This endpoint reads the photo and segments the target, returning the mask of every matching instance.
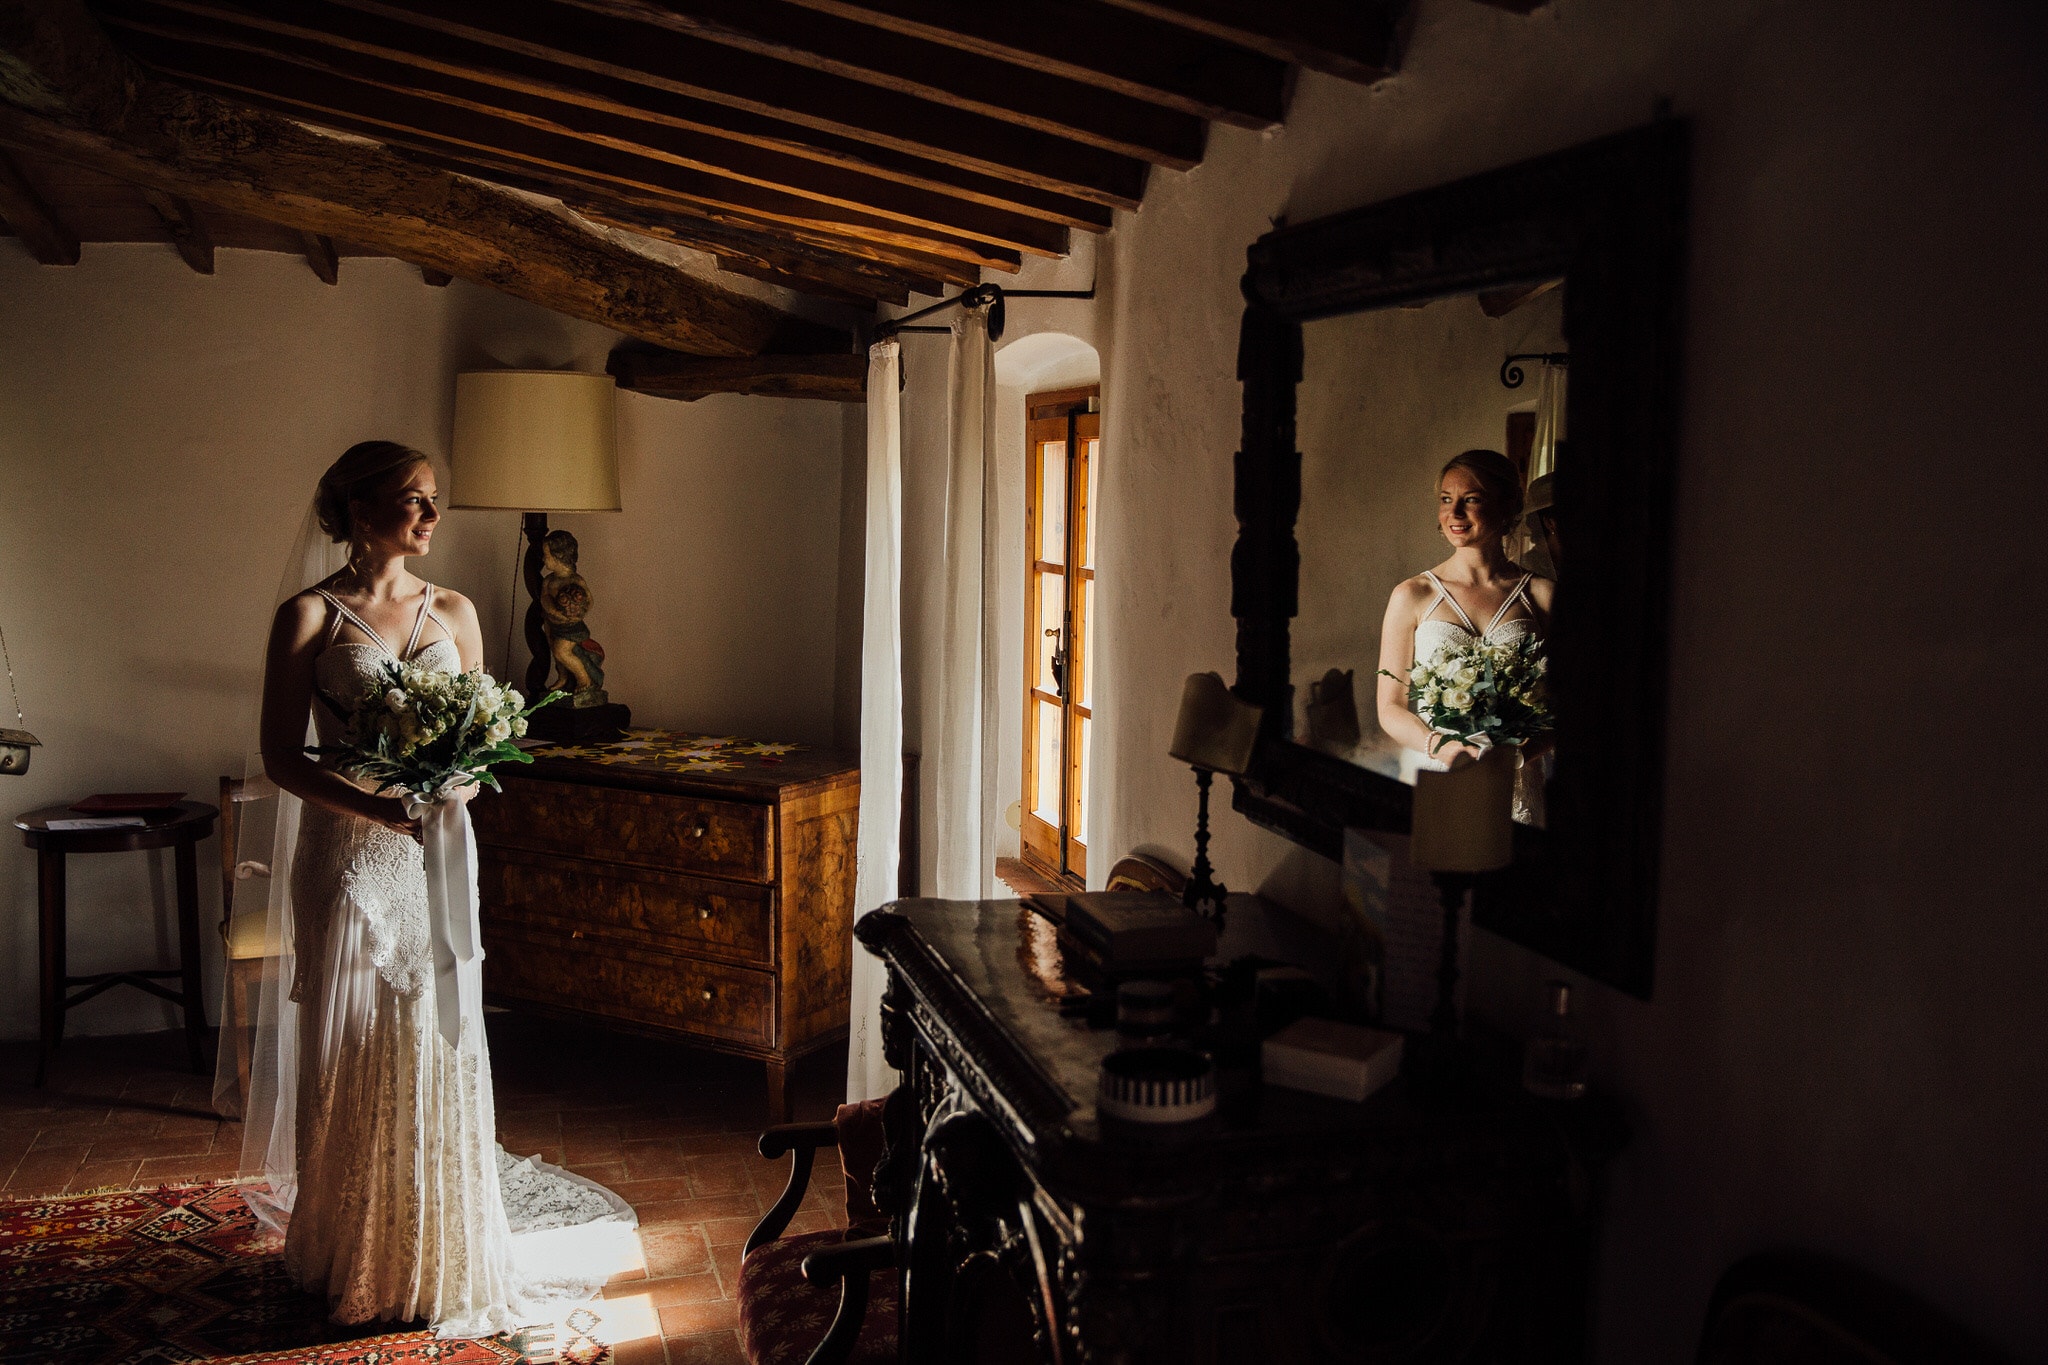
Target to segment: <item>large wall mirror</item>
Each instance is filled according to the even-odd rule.
[[[1381,708],[1379,672],[1395,639],[1425,655],[1443,639],[1511,643],[1528,636],[1544,658],[1554,727],[1530,747],[1514,778],[1515,861],[1474,888],[1474,922],[1625,990],[1648,997],[1653,960],[1686,140],[1683,124],[1669,121],[1415,195],[1270,233],[1251,247],[1239,368],[1245,386],[1244,445],[1237,458],[1233,614],[1238,618],[1238,692],[1267,709],[1258,755],[1233,796],[1238,811],[1323,855],[1340,857],[1346,828],[1403,834],[1428,732]],[[1493,592],[1469,593],[1425,576],[1471,536],[1505,531],[1499,542],[1513,567]],[[1421,627],[1384,625],[1403,592],[1416,593]],[[1446,483],[1445,463],[1477,450],[1478,461]]]

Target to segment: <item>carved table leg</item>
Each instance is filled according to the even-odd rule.
[[[206,1025],[201,976],[201,943],[198,925],[198,897],[195,842],[189,838],[180,841],[175,848],[176,892],[180,947],[181,993],[190,1062],[194,1073],[205,1074],[205,1045]]]
[[[40,1046],[33,1085],[44,1086],[49,1063],[63,1035],[66,987],[66,894],[64,853],[44,846],[38,850],[40,996],[41,1015]]]

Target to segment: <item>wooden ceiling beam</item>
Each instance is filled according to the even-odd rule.
[[[1015,124],[1175,169],[1187,169],[1201,159],[1207,129],[1201,116],[1043,70],[1028,70],[995,57],[772,0],[568,0],[583,9],[656,26],[761,57]]]
[[[77,236],[50,207],[32,184],[25,178],[12,158],[0,153],[0,219],[4,219],[35,259],[43,265],[75,266],[80,258],[80,243]]]
[[[96,0],[100,12],[139,22],[160,22],[173,15],[240,35],[255,49],[282,42],[300,61],[322,48],[333,54],[339,71],[348,54],[387,62],[422,74],[416,80],[439,75],[699,135],[697,155],[709,164],[744,172],[749,164],[718,144],[735,143],[1066,225],[1088,231],[1107,230],[1113,207],[1136,208],[1136,203],[1107,202],[1058,193],[638,83],[623,80],[328,4],[294,4],[286,17],[271,6],[259,13],[208,0]]]
[[[319,111],[260,92],[194,79],[192,87],[349,134],[386,143],[393,152],[425,164],[504,186],[526,189],[558,198],[581,214],[590,201],[632,206],[674,216],[687,216],[749,232],[777,234],[833,252],[863,257],[888,266],[924,271],[932,261],[947,261],[945,276],[978,281],[983,266],[1015,272],[1020,258],[990,246],[943,254],[925,249],[930,243],[920,238],[908,246],[879,235],[854,238],[801,221],[764,219],[740,210],[719,207],[642,184],[630,176],[606,176],[590,166],[565,159],[523,158],[479,142],[450,139],[329,111]]]
[[[1147,18],[1172,24],[1282,60],[1357,82],[1369,83],[1383,79],[1397,71],[1412,18],[1413,0],[1101,0],[1105,3]]]
[[[964,4],[943,0],[787,0],[790,4],[994,59],[1041,74],[1086,83],[1204,118],[1254,129],[1272,128],[1283,118],[1293,82],[1290,62],[1200,33],[1086,0],[1034,0],[1031,5]]]
[[[1149,166],[1145,161],[967,111],[942,109],[927,101],[833,75],[800,68],[664,29],[541,0],[496,0],[486,8],[461,0],[409,0],[403,7],[380,0],[340,0],[348,7],[606,76],[643,84],[1062,193],[1133,208],[1141,198]]]
[[[724,393],[851,402],[865,402],[868,361],[864,354],[846,353],[741,357],[706,357],[622,347],[611,352],[606,367],[623,389],[663,396],[693,399],[713,393]]]
[[[128,49],[163,73],[321,113],[342,114],[392,130],[418,132],[530,159],[566,163],[704,204],[770,218],[826,225],[849,236],[872,236],[976,260],[979,255],[961,238],[1046,256],[1066,253],[1069,229],[1045,219],[1004,211],[727,140],[710,139],[567,104],[343,52],[338,66],[325,50],[256,33],[249,36],[292,49],[275,54],[218,25],[170,14],[158,19],[110,18]],[[727,154],[712,163],[700,157],[704,142]],[[736,159],[750,174],[731,169]]]
[[[484,283],[520,298],[662,345],[709,354],[753,354],[769,349],[832,351],[849,344],[845,331],[817,324],[649,257],[551,207],[411,161],[382,146],[324,136],[292,121],[145,75],[115,47],[77,0],[16,0],[0,12],[0,91],[14,102],[0,107],[0,142],[96,169],[136,184],[359,245]]]
[[[161,220],[177,252],[190,268],[197,273],[210,276],[215,273],[215,247],[210,233],[191,203],[183,197],[143,187],[139,192]]]

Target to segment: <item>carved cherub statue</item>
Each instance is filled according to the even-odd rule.
[[[543,577],[539,601],[557,673],[552,685],[571,694],[572,707],[604,706],[609,700],[604,688],[603,649],[582,622],[593,601],[587,582],[576,570],[579,549],[573,534],[558,529],[548,534],[542,542]]]

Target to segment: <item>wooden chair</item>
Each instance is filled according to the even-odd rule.
[[[277,797],[278,788],[265,777],[242,779],[220,777],[221,920],[219,930],[224,942],[224,963],[220,1047],[233,1050],[239,1084],[235,1117],[245,1111],[250,1080],[252,1041],[266,963],[281,951],[267,939],[270,867],[264,861],[240,858],[239,842],[247,804]]]
[[[841,1106],[832,1122],[783,1125],[766,1130],[758,1143],[763,1158],[793,1157],[791,1175],[784,1192],[762,1218],[745,1244],[737,1290],[740,1348],[751,1365],[876,1365],[898,1360],[899,1289],[896,1244],[888,1217],[877,1209],[869,1192],[883,1147],[883,1099]],[[845,1175],[846,1228],[781,1237],[804,1199],[815,1155],[820,1147],[836,1147]],[[839,1289],[836,1311],[832,1302],[834,1285]]]

